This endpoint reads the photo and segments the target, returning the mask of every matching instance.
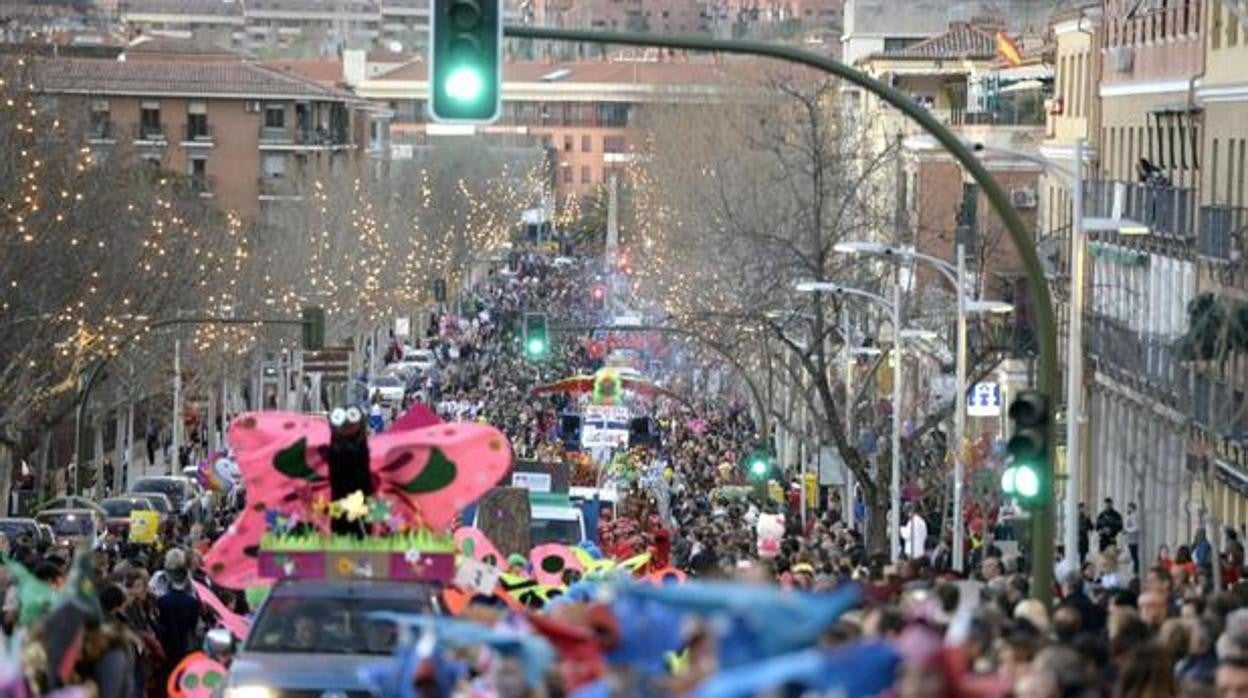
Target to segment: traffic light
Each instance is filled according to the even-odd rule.
[[[525,316],[523,341],[525,353],[531,358],[542,358],[549,352],[549,343],[547,317],[545,313],[527,313]]]
[[[744,468],[749,479],[753,481],[760,482],[767,480],[771,470],[771,458],[769,454],[760,451],[756,451],[748,455],[744,463]]]
[[[443,278],[438,278],[433,280],[432,285],[432,290],[435,302],[439,303],[443,303],[447,301],[447,291],[446,280]]]
[[[502,19],[502,0],[434,0],[431,21],[430,64],[430,111],[436,121],[487,123],[497,118],[500,106]]]
[[[1048,439],[1050,419],[1048,402],[1044,395],[1034,391],[1024,391],[1009,406],[1008,415],[1013,425],[1013,434],[1006,446],[1007,460],[1001,483],[1003,494],[1016,499],[1024,508],[1034,508],[1043,502],[1051,493],[1051,460],[1048,448]]]
[[[302,325],[302,349],[306,351],[318,351],[324,348],[325,326],[325,310],[318,306],[307,306],[302,309],[301,319]]]
[[[606,294],[606,287],[602,284],[595,284],[591,289],[591,297],[596,305],[600,306],[604,303]]]

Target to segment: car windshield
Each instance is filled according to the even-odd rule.
[[[164,494],[175,504],[183,498],[184,494],[184,487],[181,481],[169,479],[141,479],[132,486],[132,491],[137,492],[152,492]]]
[[[400,387],[403,385],[400,379],[393,376],[387,376],[379,376],[374,382],[374,386],[379,387]]]
[[[143,497],[149,503],[154,510],[163,514],[170,513],[171,509],[168,500],[158,497]]]
[[[10,542],[15,542],[19,537],[24,535],[32,539],[32,541],[38,537],[35,524],[33,522],[15,521],[10,520],[6,521],[0,521],[0,532],[4,533]]]
[[[153,510],[152,505],[145,499],[136,498],[132,499],[127,498],[125,499],[108,499],[104,500],[100,503],[110,518],[128,518],[132,510]]]
[[[63,513],[61,514],[39,514],[39,521],[48,524],[52,529],[55,535],[62,537],[81,536],[93,535],[95,531],[94,523],[90,515],[85,513]]]
[[[581,534],[579,522],[573,519],[564,520],[556,519],[543,519],[533,518],[530,523],[530,541],[532,546],[536,546],[549,543],[559,543],[569,545],[575,545],[581,542]]]
[[[395,649],[397,630],[394,624],[370,618],[371,613],[385,611],[403,613],[430,613],[431,605],[425,586],[414,585],[412,596],[403,598],[310,598],[303,596],[274,597],[266,603],[248,636],[247,649],[254,652],[330,654],[390,655]]]

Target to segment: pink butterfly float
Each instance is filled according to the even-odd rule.
[[[330,428],[325,417],[289,412],[269,411],[242,414],[231,423],[229,434],[246,490],[247,507],[205,556],[205,566],[214,582],[225,588],[241,589],[263,582],[258,573],[257,555],[269,511],[300,515],[328,500],[330,491],[326,450],[330,440]],[[508,438],[495,428],[480,423],[445,423],[411,429],[390,431],[369,437],[369,465],[375,496],[389,502],[393,519],[439,532],[446,531],[458,511],[481,496],[503,478],[511,465],[511,453]]]

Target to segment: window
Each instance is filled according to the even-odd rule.
[[[150,100],[143,100],[140,106],[140,137],[143,139],[158,138],[163,137],[163,130],[161,122],[160,105],[158,101]]]
[[[570,134],[565,134],[563,140],[563,148],[564,152],[571,152],[573,149],[573,136]]]
[[[188,105],[187,128],[187,140],[201,140],[210,138],[210,134],[207,119],[206,103],[202,101],[190,101]]]
[[[573,174],[571,166],[567,163],[563,163],[561,167],[562,173],[562,179],[565,184],[571,184],[573,181]]]
[[[592,180],[591,168],[588,166],[581,166],[581,175],[580,180],[582,184],[590,184]]]
[[[920,41],[922,39],[907,37],[885,37],[884,42],[884,51],[889,52],[900,51]]]
[[[581,140],[581,152],[592,152],[592,137],[589,135],[582,135]]]
[[[105,99],[92,99],[90,106],[90,121],[91,137],[99,139],[102,139],[111,137],[111,130],[110,107],[109,101]]]
[[[206,192],[210,190],[207,169],[207,160],[204,158],[192,158],[189,162],[189,167],[190,183],[193,190],[199,192]]]
[[[604,153],[621,153],[625,152],[626,146],[624,137],[619,136],[607,136],[603,138],[603,149]]]
[[[264,127],[267,129],[285,129],[285,115],[286,111],[284,105],[276,104],[265,104]]]

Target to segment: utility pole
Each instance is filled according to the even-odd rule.
[[[1075,141],[1072,190],[1072,212],[1070,262],[1070,295],[1067,345],[1066,468],[1064,507],[1064,532],[1065,560],[1069,569],[1078,569],[1078,512],[1079,488],[1083,475],[1081,432],[1083,389],[1083,343],[1084,269],[1086,249],[1084,236],[1083,175],[1084,140],[1079,138]]]
[[[841,311],[843,343],[845,348],[844,376],[845,400],[845,437],[850,443],[857,444],[858,440],[855,433],[855,406],[853,380],[854,374],[854,359],[852,341],[852,325],[848,309],[843,302]],[[848,527],[852,530],[855,524],[855,500],[854,495],[855,485],[853,472],[846,466],[844,470],[846,484],[845,488],[846,494],[842,507]]]
[[[967,399],[967,353],[968,349],[967,326],[966,275],[965,244],[960,241],[956,246],[956,258],[957,338],[955,376],[956,389],[954,442],[953,525],[953,540],[952,565],[955,572],[964,572],[965,541],[964,498],[966,425]]]
[[[901,559],[900,540],[901,512],[901,440],[902,366],[903,362],[902,349],[902,316],[901,312],[902,294],[899,267],[894,267],[894,291],[892,307],[893,339],[893,350],[894,364],[893,369],[891,459],[890,490],[890,560],[895,563]]]
[[[182,442],[181,435],[182,413],[183,415],[182,402],[183,398],[182,393],[181,365],[180,354],[180,339],[175,339],[174,346],[173,410],[172,437],[172,456],[167,466],[168,474],[173,475],[176,471],[173,463],[180,463],[180,451]]]

